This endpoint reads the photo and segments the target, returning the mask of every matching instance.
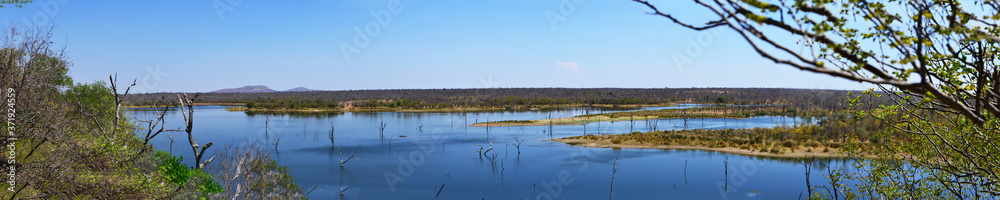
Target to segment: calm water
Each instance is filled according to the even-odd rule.
[[[308,196],[314,199],[434,199],[441,187],[439,199],[608,199],[614,159],[619,156],[613,194],[615,199],[793,199],[806,195],[805,171],[801,161],[753,157],[706,151],[680,150],[586,148],[548,141],[555,138],[587,134],[616,134],[651,130],[653,124],[638,120],[633,127],[627,122],[606,122],[567,126],[555,126],[550,133],[548,126],[502,127],[470,127],[466,125],[486,121],[539,119],[575,116],[586,113],[586,109],[571,109],[540,111],[467,113],[412,113],[378,112],[269,114],[224,111],[222,106],[196,106],[194,130],[196,140],[202,143],[213,142],[218,146],[230,142],[259,141],[270,145],[280,138],[275,158],[282,165],[290,167],[298,184],[305,189],[319,187]],[[793,123],[793,119],[784,117],[757,117],[746,119],[691,119],[685,127],[683,120],[657,120],[655,129],[700,129],[766,127]],[[153,139],[155,148],[190,158],[191,153],[183,132],[175,132],[172,146],[167,134]],[[346,157],[356,151],[358,156],[340,169],[341,153],[332,147],[327,135],[331,125],[336,126],[337,148],[342,147]],[[810,179],[814,186],[829,182],[821,177],[828,170],[816,162]],[[167,128],[179,127],[184,121],[176,110],[168,114]],[[134,108],[133,114],[140,118],[149,118],[153,112]],[[491,140],[494,149],[481,156],[477,144],[489,148]],[[378,126],[381,121],[387,123],[383,137],[379,136]],[[524,139],[518,155],[515,138]],[[654,109],[692,107],[697,105],[681,105],[675,107],[643,108]],[[341,187],[350,187],[342,197],[338,194]],[[270,120],[267,134],[263,131],[266,118]],[[832,161],[833,167],[842,167],[844,162]]]

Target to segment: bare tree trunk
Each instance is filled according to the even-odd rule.
[[[121,94],[118,94],[117,87],[117,73],[113,77],[109,75],[109,77],[112,91],[115,97],[115,120],[113,123],[113,127],[112,132],[117,133],[119,125],[121,114],[120,116],[121,108],[121,103],[128,94],[131,88],[136,85],[136,80],[133,80],[133,83],[127,87],[125,93]]]
[[[620,155],[620,152],[616,157],[614,161],[612,175],[610,187],[609,192],[609,200],[611,200],[613,196],[614,181],[617,170],[617,161]]]
[[[210,158],[202,163],[201,160],[204,154],[205,150],[212,146],[214,144],[211,142],[207,143],[204,147],[200,147],[200,146],[195,140],[193,136],[192,130],[193,124],[193,104],[198,95],[197,94],[192,98],[188,98],[187,94],[183,94],[183,98],[179,93],[177,96],[180,101],[180,107],[185,121],[186,127],[184,131],[187,133],[189,142],[195,156],[195,169],[202,169],[206,165],[210,163],[214,160],[214,157]]]

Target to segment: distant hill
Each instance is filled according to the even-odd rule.
[[[262,85],[257,85],[259,86],[246,86],[238,88],[230,88],[213,91],[210,93],[253,93],[272,92],[278,92],[275,90],[273,90],[267,87]]]
[[[309,88],[301,87],[295,87],[297,88],[288,89],[290,90],[285,90],[285,92],[303,92],[314,91],[318,91],[320,90],[307,89]]]
[[[256,86],[246,86],[238,88],[230,88],[213,91],[210,93],[253,93],[276,92],[301,92],[318,91],[320,90],[315,90],[302,87],[298,87],[283,91],[274,90],[262,85]]]

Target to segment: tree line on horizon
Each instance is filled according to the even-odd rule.
[[[409,89],[285,92],[251,93],[201,93],[199,98],[201,103],[236,103],[259,108],[341,108],[345,102],[354,107],[367,108],[451,108],[474,107],[531,107],[535,106],[579,104],[590,105],[623,105],[660,104],[684,102],[690,103],[746,105],[781,104],[804,109],[841,109],[846,106],[849,91],[836,90],[770,88],[668,88],[646,89],[624,88],[490,88],[486,89]],[[146,106],[155,104],[176,95],[178,93],[147,93],[129,96],[125,103],[135,106]]]

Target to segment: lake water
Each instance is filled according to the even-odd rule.
[[[548,141],[555,138],[591,134],[617,134],[651,130],[654,123],[637,121],[631,126],[628,121],[592,123],[585,125],[553,126],[551,133],[548,126],[500,127],[470,127],[466,125],[484,121],[521,120],[568,117],[584,114],[587,109],[565,109],[541,111],[449,113],[350,112],[344,113],[253,113],[225,111],[223,106],[200,106],[195,109],[194,134],[199,143],[214,142],[217,148],[226,143],[258,141],[270,148],[276,139],[281,139],[274,157],[281,165],[288,166],[297,182],[304,189],[318,188],[307,196],[313,199],[435,199],[523,199],[607,199],[610,193],[614,159],[618,157],[613,193],[614,199],[795,199],[806,195],[805,168],[799,160],[753,157],[707,151],[684,150],[586,148]],[[692,119],[685,125],[681,119],[662,119],[655,123],[657,129],[701,129],[767,127],[792,124],[794,119],[785,117],[756,117],[747,119]],[[157,148],[190,158],[192,154],[183,131],[160,135],[151,142]],[[848,167],[851,162],[825,160],[814,164],[810,179],[814,187],[826,184],[826,163],[835,167]],[[336,146],[347,156],[357,151],[357,157],[340,169],[341,153],[332,147],[327,135],[331,125],[336,126]],[[167,114],[167,128],[179,127],[184,121],[176,109]],[[142,109],[132,109],[133,117],[150,118],[154,112]],[[478,151],[481,146],[489,148],[491,141],[493,149],[482,156]],[[380,137],[378,127],[381,122],[386,123],[384,137]],[[681,105],[647,109],[680,108],[700,105]],[[341,187],[350,187],[342,197],[338,194]],[[523,139],[519,152],[514,138]],[[172,148],[168,134],[173,134],[175,139]],[[265,120],[270,120],[265,134]]]

